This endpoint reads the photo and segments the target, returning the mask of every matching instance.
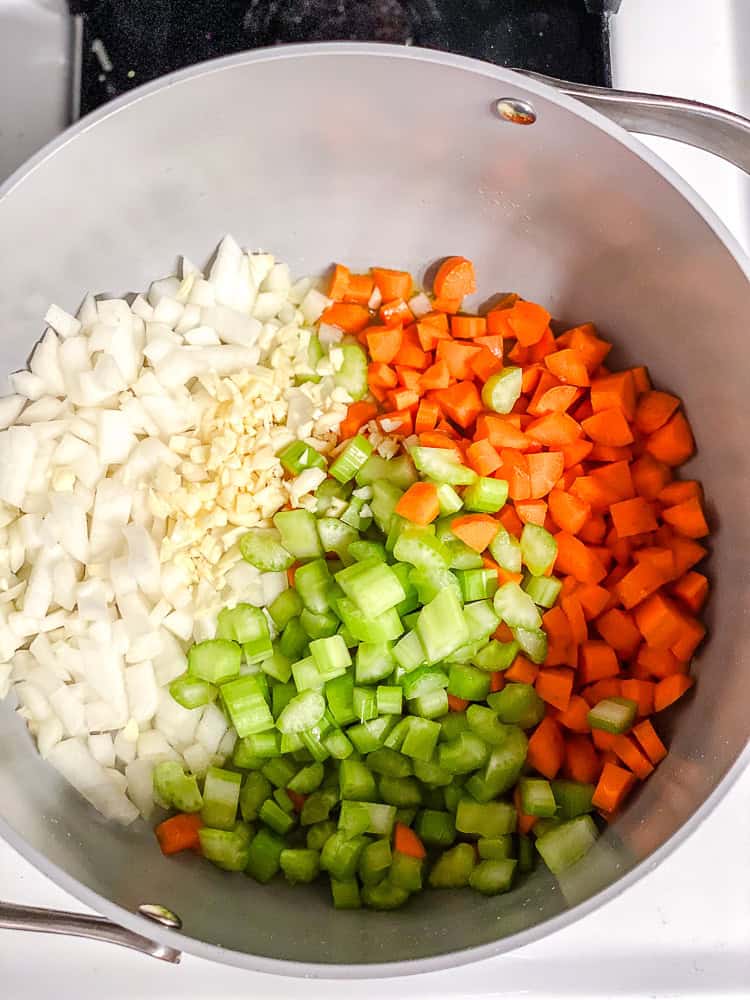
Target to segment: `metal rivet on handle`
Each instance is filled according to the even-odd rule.
[[[154,921],[164,926],[175,929],[182,929],[182,922],[181,918],[168,908],[159,904],[145,903],[139,905],[138,909],[141,914]]]
[[[496,102],[496,110],[500,117],[513,124],[528,125],[534,124],[537,119],[537,114],[532,104],[524,100],[513,98],[502,98]]]

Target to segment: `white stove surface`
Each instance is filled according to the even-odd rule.
[[[222,967],[186,955],[176,968],[116,947],[79,940],[0,930],[0,995],[11,1000],[43,1000],[47,997],[120,1000],[157,996],[162,1000],[232,1000],[249,997],[339,1000],[356,991],[361,1000],[390,997],[439,998],[503,997],[656,998],[705,996],[716,1000],[750,994],[750,775],[746,773],[700,829],[658,868],[605,907],[536,944],[486,962],[425,976],[357,983],[289,980]],[[750,114],[750,66],[743,57],[750,30],[750,5],[744,0],[625,0],[613,26],[613,62],[615,85],[697,98]],[[661,139],[647,141],[705,197],[745,247],[750,247],[750,181],[733,168],[704,154]],[[0,841],[0,897],[20,903],[81,911],[85,909]],[[39,129],[39,142],[52,134],[54,115],[46,111],[49,132]],[[49,10],[58,4],[48,0],[31,5]]]

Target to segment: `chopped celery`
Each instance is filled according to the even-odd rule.
[[[272,795],[272,787],[270,782],[261,772],[252,772],[246,776],[240,792],[239,801],[239,806],[242,817],[246,822],[252,822],[258,819],[258,811],[263,802]]]
[[[336,823],[332,820],[324,820],[309,827],[306,834],[305,842],[307,847],[312,850],[319,852],[325,843],[336,831]]]
[[[339,819],[339,830],[347,832],[349,836],[357,836],[361,833],[367,833],[379,836],[390,836],[395,820],[396,809],[394,805],[365,801],[342,800]],[[392,781],[406,781],[414,779],[388,779]]]
[[[353,745],[346,734],[341,729],[333,728],[322,738],[322,743],[324,747],[332,757],[338,760],[343,760],[348,758],[354,751]]]
[[[383,715],[400,715],[402,711],[402,705],[403,693],[401,687],[397,686],[379,685],[376,690],[376,697],[377,713]]]
[[[259,810],[259,819],[278,834],[283,835],[287,834],[296,824],[294,817],[285,812],[277,802],[272,799],[267,799],[261,806]]]
[[[335,909],[359,909],[361,905],[359,886],[356,878],[351,878],[343,880],[336,879],[330,876],[330,884],[333,904]]]
[[[192,676],[189,672],[181,675],[171,682],[169,686],[170,695],[184,708],[191,709],[200,707],[214,701],[218,693],[216,686],[198,677]]]
[[[518,725],[523,729],[531,728],[540,722],[544,715],[545,708],[544,703],[537,693],[533,686],[520,683],[509,683],[502,690],[488,696],[488,703],[497,714],[501,722]]]
[[[173,807],[182,812],[199,812],[203,806],[203,799],[199,790],[196,779],[193,775],[186,774],[182,765],[176,761],[162,760],[155,765],[152,776],[155,799],[166,808]]]
[[[410,701],[409,704],[412,714],[420,716],[427,719],[437,719],[446,714],[449,710],[448,692],[444,688],[439,688],[425,693]]]
[[[557,543],[553,535],[543,527],[532,523],[525,523],[520,540],[522,558],[523,562],[534,576],[542,576],[552,567],[557,555]]]
[[[381,479],[387,481],[404,491],[417,480],[415,469],[413,463],[408,455],[404,454],[388,460],[372,454],[356,474],[357,486],[370,485]]]
[[[404,629],[397,611],[394,607],[376,617],[370,615],[363,612],[349,598],[343,597],[337,601],[336,608],[344,624],[356,641],[370,643],[378,643],[390,641],[399,637]]]
[[[320,855],[318,851],[308,849],[298,848],[283,850],[280,855],[280,865],[286,879],[291,884],[313,882],[320,870]]]
[[[221,685],[221,695],[234,727],[239,737],[243,737],[273,728],[274,720],[266,700],[260,678],[263,674],[247,674]]]
[[[411,775],[414,770],[411,760],[399,752],[386,747],[382,747],[370,753],[367,757],[367,765],[370,770],[382,775],[393,777],[406,777]]]
[[[336,385],[346,390],[354,401],[364,398],[368,390],[367,377],[367,358],[365,352],[359,345],[351,343],[343,343],[340,348],[343,353],[343,363],[334,376],[334,381]]]
[[[264,883],[268,883],[280,869],[280,859],[282,851],[286,849],[286,844],[283,838],[268,828],[261,827],[249,845],[248,860],[245,869],[246,873],[258,881]]]
[[[324,680],[330,680],[346,672],[347,668],[353,663],[345,642],[340,635],[333,635],[328,637],[314,640],[310,644],[310,652],[317,668]]]
[[[232,829],[236,820],[236,815],[239,802],[242,776],[238,773],[215,767],[209,767],[204,781],[203,804],[201,811],[201,818],[206,826],[226,830]]]
[[[349,554],[349,546],[359,538],[357,530],[339,518],[331,517],[320,517],[317,523],[320,540],[325,552],[332,552],[339,556],[344,562],[350,563],[352,559]]]
[[[309,638],[314,639],[325,638],[336,634],[340,626],[340,622],[337,616],[332,612],[325,612],[321,614],[317,614],[304,607],[299,617],[300,624]]]
[[[615,734],[620,734],[628,731],[634,723],[638,707],[637,702],[627,698],[613,697],[598,702],[588,713],[587,718],[592,729],[598,729]]]
[[[316,614],[326,613],[329,609],[329,602],[328,589],[332,581],[326,560],[321,558],[316,558],[311,561],[299,566],[295,573],[295,587],[305,607]]]
[[[353,706],[358,720],[363,723],[377,717],[379,713],[378,711],[376,693],[373,688],[355,686],[353,690]]]
[[[547,866],[553,874],[559,874],[578,862],[593,846],[598,836],[598,831],[590,816],[584,815],[562,823],[551,829],[536,840],[536,848]]]
[[[436,663],[469,641],[469,632],[460,601],[452,590],[445,590],[420,611],[417,626],[417,632],[424,648],[429,663]]]
[[[510,726],[507,739],[501,744],[493,747],[481,778],[482,784],[478,790],[484,791],[485,795],[480,796],[482,800],[491,799],[508,791],[516,782],[525,763],[528,744],[524,733],[518,727]],[[478,799],[473,789],[468,789]]]
[[[409,578],[410,582],[416,589],[420,604],[425,604],[432,600],[445,588],[453,589],[458,599],[463,600],[461,588],[456,576],[448,569],[437,566],[424,567],[419,565],[410,571]]]
[[[469,880],[469,886],[485,895],[493,895],[509,891],[512,886],[513,878],[518,861],[508,858],[494,860],[483,860],[472,870]]]
[[[472,601],[464,606],[464,616],[469,632],[469,642],[486,642],[491,634],[495,632],[500,623],[499,618],[490,599]]]
[[[305,690],[290,700],[276,721],[276,725],[281,733],[299,733],[311,729],[320,722],[324,714],[326,706],[325,699],[322,694],[312,690]]]
[[[471,485],[477,478],[476,473],[462,464],[455,451],[439,448],[416,446],[411,449],[411,456],[418,471],[422,472],[426,477],[440,483],[446,483],[453,486],[460,485]]]
[[[378,558],[374,557],[363,561],[355,563],[336,574],[336,581],[346,594],[362,612],[366,612],[371,617],[376,617],[393,608],[405,599],[406,595],[399,579],[390,566]]]
[[[336,789],[328,788],[322,788],[306,797],[300,816],[300,822],[302,826],[308,826],[319,823],[328,819],[331,810],[339,800],[339,794]]]
[[[508,739],[509,733],[508,726],[500,722],[495,711],[483,705],[474,704],[467,707],[466,716],[470,729],[485,742],[491,745],[501,745]]]
[[[437,493],[441,516],[451,515],[460,511],[463,505],[462,499],[449,483],[441,483],[437,488]]]
[[[291,620],[301,614],[303,607],[302,601],[297,591],[293,588],[287,588],[274,600],[268,608],[269,614],[277,629],[282,632]]]
[[[326,461],[324,456],[303,441],[298,440],[289,444],[278,453],[278,458],[285,470],[295,477],[306,469],[311,468],[326,468]]]
[[[553,817],[557,811],[557,804],[549,781],[539,778],[522,778],[519,783],[520,792],[521,810],[526,814],[539,817]]]
[[[383,543],[362,539],[358,539],[350,543],[348,550],[349,555],[354,559],[359,562],[375,558],[382,562],[386,562],[386,552]]]
[[[357,684],[372,684],[390,677],[396,664],[394,657],[393,648],[389,642],[380,643],[360,643],[357,650],[355,665],[355,676]]]
[[[389,878],[392,884],[410,893],[420,891],[422,887],[422,876],[424,865],[423,860],[400,852],[394,851]]]
[[[258,767],[263,767],[263,761],[273,757],[280,756],[282,752],[281,747],[280,734],[273,730],[268,730],[263,732],[249,735],[238,741],[233,762],[235,766],[248,767],[244,760],[243,748],[250,755],[259,761]]]
[[[393,658],[402,670],[409,672],[425,663],[426,655],[424,648],[416,631],[408,631],[396,644],[392,651]],[[407,693],[406,698],[415,696]]]
[[[422,805],[422,797],[418,781],[413,777],[393,777],[382,775],[379,781],[379,787],[380,797],[386,802],[396,807],[407,808]]]
[[[485,764],[489,755],[489,748],[483,740],[471,732],[462,732],[453,740],[440,744],[438,755],[438,760],[440,767],[452,774],[464,774],[475,770]]]
[[[352,484],[342,484],[331,478],[326,478],[319,486],[315,492],[315,497],[317,502],[316,509],[317,516],[323,516],[332,510],[340,510],[346,505],[352,492]]]
[[[555,603],[562,588],[562,582],[554,576],[539,576],[527,575],[523,583],[523,588],[536,605],[546,608],[551,608]]]
[[[462,593],[463,601],[468,602],[492,599],[498,587],[496,570],[482,568],[482,569],[461,570],[456,573]]]
[[[394,727],[396,716],[382,716],[375,719],[349,727],[346,734],[360,754],[367,754],[381,747],[384,743],[388,735]]]
[[[286,757],[267,761],[262,770],[262,774],[271,782],[274,787],[279,788],[287,787],[289,782],[293,778],[297,771],[297,767]]]
[[[547,634],[542,628],[536,629],[528,629],[520,627],[514,627],[511,631],[521,651],[533,662],[537,664],[543,664],[546,658],[548,646]]]
[[[462,699],[472,701],[483,701],[489,692],[490,684],[490,675],[487,673],[468,664],[455,664],[451,666],[448,687],[448,693]]]
[[[365,464],[373,451],[373,445],[362,435],[357,433],[348,443],[329,468],[329,473],[333,478],[342,483],[348,482],[354,478],[356,474]]]
[[[433,691],[448,687],[449,681],[448,675],[438,666],[428,666],[424,665],[417,668],[402,676],[400,682],[405,698],[409,700],[423,696]]]
[[[487,408],[501,414],[510,413],[521,394],[522,388],[522,369],[518,367],[503,367],[501,371],[489,377],[483,386],[481,394],[482,401]]]
[[[571,819],[592,811],[592,798],[596,787],[591,784],[564,779],[551,781],[551,785],[559,817],[564,820]]]
[[[430,872],[428,879],[429,884],[434,888],[461,888],[467,886],[475,863],[474,849],[471,844],[462,843],[446,851],[437,859]]]
[[[456,835],[455,819],[449,812],[430,809],[423,809],[418,814],[416,824],[416,831],[420,838],[427,846],[447,848],[454,842]]]
[[[408,890],[394,884],[389,877],[377,884],[364,886],[362,890],[362,899],[369,908],[377,910],[390,910],[395,909],[405,904],[410,896]]]
[[[356,720],[353,704],[353,694],[354,680],[349,672],[328,682],[325,686],[325,694],[331,714],[337,723],[343,726]]]
[[[222,638],[202,641],[192,646],[188,653],[188,674],[213,684],[221,684],[239,675],[241,661],[241,651],[239,646],[234,642]]]
[[[316,665],[312,657],[308,656],[302,660],[293,663],[291,668],[293,680],[298,692],[309,691],[322,691],[325,685],[325,679],[321,674]]]
[[[296,559],[314,559],[324,555],[319,538],[316,519],[312,514],[302,508],[297,510],[280,511],[275,514],[273,518],[274,525],[280,533],[282,546]]]
[[[358,532],[367,530],[372,523],[372,516],[371,509],[364,499],[353,496],[345,510],[341,513],[340,517],[342,522]]]
[[[505,643],[493,640],[476,653],[473,661],[475,666],[490,672],[503,671],[509,668],[513,663],[520,648],[515,640]]]
[[[389,839],[379,839],[367,844],[360,856],[358,874],[363,885],[374,885],[382,881],[390,868],[392,859],[392,853]]]
[[[199,835],[201,854],[218,867],[228,871],[243,871],[249,862],[252,830],[247,824],[240,822],[234,825],[232,829],[216,829],[204,827],[199,830]]]
[[[362,835],[349,836],[344,830],[340,829],[333,834],[322,848],[320,860],[321,868],[329,872],[331,876],[339,880],[353,878],[356,873],[361,853],[368,844],[367,838]]]
[[[492,802],[480,803],[464,798],[459,801],[455,822],[457,831],[468,834],[472,834],[487,838],[496,837],[514,832],[516,827],[517,815],[514,806],[505,802]]]
[[[430,760],[437,744],[440,731],[440,724],[431,720],[417,717],[411,717],[409,727],[401,747],[401,752],[407,756],[424,761]]]
[[[480,858],[484,860],[499,860],[511,857],[513,850],[513,836],[508,834],[493,838],[480,838],[477,843],[477,847]]]
[[[240,552],[243,558],[262,572],[280,572],[292,567],[295,557],[282,546],[280,532],[274,528],[251,528],[239,541]]]
[[[378,480],[372,483],[373,495],[370,505],[375,523],[383,533],[387,535],[395,515],[395,508],[404,492],[395,485],[385,480]]]
[[[246,603],[241,603],[232,608],[225,608],[219,613],[217,623],[217,639],[232,640],[241,645],[247,663],[256,663],[270,656],[273,651],[267,619],[262,610]]]
[[[466,489],[463,496],[464,507],[469,511],[492,513],[498,512],[505,505],[508,495],[508,484],[505,480],[486,477],[478,477],[475,482]]]
[[[300,659],[304,654],[308,646],[309,638],[302,626],[299,618],[292,618],[285,627],[279,641],[279,651],[288,658],[293,661]]]
[[[498,532],[490,543],[489,550],[492,557],[500,567],[508,572],[519,573],[522,568],[522,558],[520,542],[503,527],[499,526]]]
[[[516,583],[508,582],[499,588],[494,597],[494,608],[502,620],[510,627],[520,627],[526,629],[541,629],[542,621],[541,616],[532,599]]]

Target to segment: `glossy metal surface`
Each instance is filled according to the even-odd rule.
[[[741,414],[746,413],[745,317],[750,309],[746,263],[734,241],[689,188],[638,143],[597,115],[551,90],[504,70],[437,53],[342,44],[256,52],[191,70],[83,122],[0,192],[0,267],[11,295],[0,299],[1,368],[22,364],[50,298],[72,307],[88,287],[123,293],[172,268],[176,251],[198,259],[228,229],[249,246],[273,248],[298,273],[320,269],[336,258],[362,268],[376,262],[410,266],[419,279],[434,258],[458,252],[474,258],[485,293],[510,288],[548,303],[563,323],[591,319],[619,344],[617,363],[647,360],[654,380],[685,398],[701,451],[689,470],[706,481],[713,524],[711,641],[697,659],[697,693],[675,712],[671,754],[582,866],[557,883],[540,871],[508,895],[489,900],[463,893],[425,894],[398,914],[334,913],[322,886],[305,890],[255,884],[183,858],[164,862],[146,825],[123,832],[104,823],[30,751],[29,737],[7,706],[0,711],[0,830],[32,861],[84,901],[128,927],[208,958],[284,974],[331,976],[398,975],[460,964],[529,942],[605,901],[651,866],[705,816],[742,766],[750,725],[745,707],[750,687],[743,661],[748,642],[750,464]],[[508,96],[532,102],[539,119],[531,128],[510,128],[497,118],[495,103]],[[135,914],[143,898],[159,899],[183,918],[183,933],[159,929]],[[381,167],[388,150],[398,151],[398,172]],[[345,93],[333,119],[327,111],[333,95]]]
[[[21,930],[40,933],[66,935],[87,938],[125,947],[169,963],[176,964],[180,962],[180,952],[113,923],[101,917],[64,911],[17,905],[0,900],[0,929]]]

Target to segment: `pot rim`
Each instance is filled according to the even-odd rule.
[[[446,952],[437,956],[390,963],[334,964],[273,959],[223,948],[161,926],[122,907],[83,885],[21,838],[0,815],[0,836],[33,866],[82,903],[128,929],[170,947],[207,960],[262,973],[288,977],[344,980],[386,978],[432,973],[492,958],[537,941],[589,914],[615,898],[655,868],[693,833],[727,794],[750,761],[749,743],[700,807],[667,841],[616,881],[575,906],[528,929],[487,944]],[[611,136],[670,183],[707,223],[750,282],[750,258],[720,218],[686,180],[642,142],[598,112],[543,83],[512,70],[468,57],[417,47],[364,42],[323,42],[281,45],[251,50],[200,63],[158,78],[109,103],[79,120],[50,142],[17,169],[0,187],[0,202],[57,152],[104,120],[164,89],[245,64],[335,56],[396,58],[441,65],[492,78],[523,97],[538,96],[570,112]],[[498,91],[498,99],[507,95]]]

